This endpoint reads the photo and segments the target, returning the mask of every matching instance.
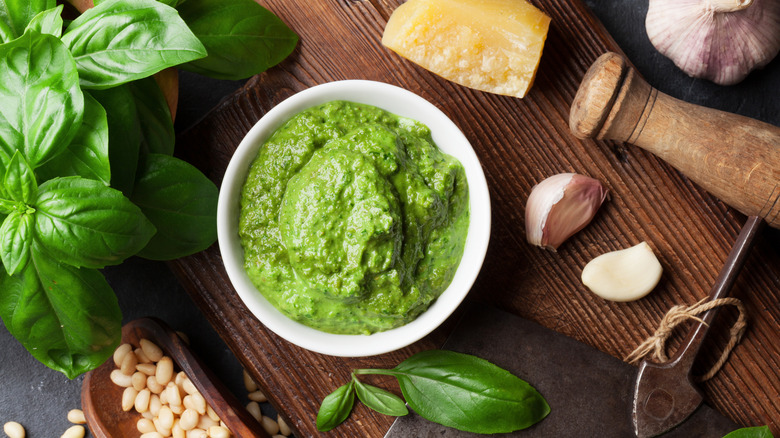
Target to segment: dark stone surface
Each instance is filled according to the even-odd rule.
[[[652,48],[644,30],[644,18],[647,7],[647,0],[585,0],[649,83],[667,94],[686,101],[744,115],[780,126],[780,59],[776,59],[763,70],[752,73],[743,83],[729,87],[724,87],[688,77]],[[240,398],[245,399],[240,365],[199,312],[165,264],[133,258],[122,265],[104,271],[117,294],[126,321],[142,316],[157,316],[192,337],[194,348]],[[66,418],[67,411],[80,406],[80,378],[72,381],[38,363],[2,326],[0,332],[0,424],[13,420],[24,424],[30,438],[48,438],[60,436],[69,425]],[[176,129],[181,132],[201,118],[224,97],[243,83],[211,80],[184,72],[181,76],[180,98]]]

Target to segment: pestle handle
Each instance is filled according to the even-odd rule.
[[[684,102],[660,92],[643,80],[621,55],[609,52],[597,59],[587,72],[572,103],[570,118],[570,128],[577,137],[628,142],[649,151],[670,164],[710,193],[746,215],[762,217],[771,227],[780,228],[780,128],[757,120]]]

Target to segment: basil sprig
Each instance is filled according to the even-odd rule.
[[[322,402],[316,422],[319,431],[328,431],[345,421],[353,407],[355,394],[368,407],[386,415],[402,416],[408,413],[401,398],[385,390],[361,383],[356,375],[369,374],[381,374],[396,377],[407,404],[423,418],[442,425],[464,431],[486,434],[510,432],[527,428],[545,418],[551,410],[546,401],[532,386],[505,370],[483,359],[471,355],[443,350],[431,350],[416,354],[392,369],[359,369],[352,372],[352,380],[329,395]]]
[[[114,293],[99,270],[134,255],[156,260],[169,260],[203,250],[216,241],[216,185],[192,165],[173,157],[175,133],[168,104],[151,75],[172,66],[191,65],[193,70],[215,77],[245,78],[277,64],[293,50],[298,37],[276,17],[252,0],[94,0],[95,6],[68,23],[62,17],[63,6],[52,0],[0,0],[0,231],[0,317],[8,329],[40,362],[72,378],[103,363],[120,341],[122,316]],[[238,24],[251,23],[249,30]],[[186,11],[173,9],[187,5]]]

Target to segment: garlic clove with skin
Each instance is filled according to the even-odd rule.
[[[741,81],[754,69],[765,65],[780,52],[780,0],[649,0],[646,24],[647,34],[651,42],[660,53],[669,58],[682,70],[692,77],[707,79],[721,85],[730,85]]]
[[[582,229],[590,222],[605,199],[608,192],[599,180],[574,173],[562,173],[550,177],[537,184],[532,190],[527,201],[525,214],[526,230],[526,236],[529,243],[546,248],[555,250],[567,239]]]

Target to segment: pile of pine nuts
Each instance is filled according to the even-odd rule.
[[[84,438],[86,431],[82,424],[86,423],[84,413],[79,409],[71,409],[67,415],[68,421],[74,424],[65,431],[61,438]],[[13,421],[5,422],[3,429],[6,435],[10,438],[26,438],[26,432],[24,428],[20,423]]]
[[[111,372],[110,379],[117,385],[124,388],[121,404],[124,411],[134,410],[142,416],[135,425],[143,438],[225,438],[232,437],[231,432],[205,400],[183,370],[175,374],[173,361],[169,356],[165,356],[159,346],[146,339],[141,339],[138,348],[126,343],[119,346],[114,353],[113,360],[117,368]]]
[[[249,394],[247,396],[250,401],[246,407],[249,412],[261,425],[266,432],[274,438],[284,438],[289,437],[292,433],[290,428],[281,416],[277,416],[277,421],[271,418],[263,415],[259,403],[266,402],[268,397],[259,389],[257,384],[252,378],[246,370],[243,370],[243,377],[245,388]]]

